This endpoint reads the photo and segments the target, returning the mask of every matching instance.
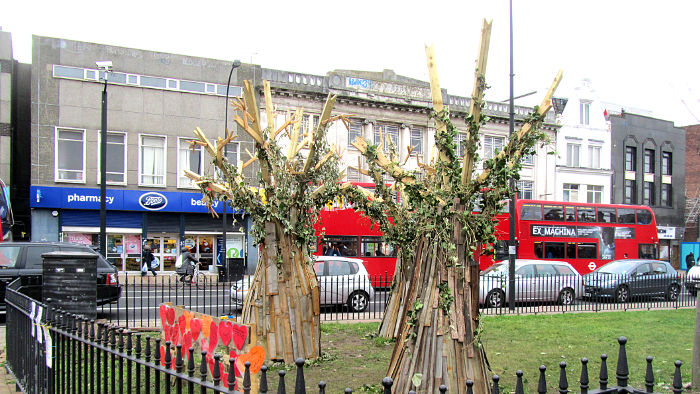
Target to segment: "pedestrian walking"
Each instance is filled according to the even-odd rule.
[[[156,259],[151,250],[150,246],[145,246],[143,250],[142,258],[141,277],[146,276],[147,272],[150,270],[154,277],[158,275],[155,269],[156,265],[153,264]]]

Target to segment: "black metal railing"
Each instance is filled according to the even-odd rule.
[[[486,315],[507,314],[527,314],[606,311],[611,310],[641,310],[691,308],[695,306],[697,291],[700,284],[683,276],[660,278],[649,276],[636,278],[625,276],[611,275],[593,280],[586,279],[576,276],[558,276],[548,275],[536,277],[520,276],[516,278],[515,307],[512,311],[507,296],[508,281],[502,277],[482,275],[480,282],[481,313]],[[184,306],[193,311],[216,316],[226,316],[239,317],[243,298],[253,276],[245,276],[240,282],[220,282],[214,275],[202,275],[196,284],[184,284],[173,274],[142,277],[138,274],[122,273],[120,277],[122,292],[118,302],[101,306],[98,310],[98,317],[127,328],[146,327],[160,327],[160,320],[158,314],[160,304],[166,302]],[[322,307],[321,319],[325,321],[352,320],[381,320],[390,295],[391,276],[388,274],[361,279],[351,276],[334,276],[319,278],[322,289],[320,296]],[[627,288],[627,295],[623,300],[616,291]]]
[[[239,282],[221,282],[213,275],[201,275],[194,285],[181,282],[176,274],[161,274],[155,277],[150,275],[144,276],[127,272],[119,274],[119,281],[122,288],[120,299],[116,302],[98,307],[98,318],[108,320],[114,324],[128,328],[160,327],[159,307],[162,303],[170,302],[174,305],[181,305],[192,311],[215,316],[225,316],[238,317],[241,311],[243,298],[252,280],[252,276],[246,276]],[[388,290],[391,285],[391,275],[387,274],[370,277],[360,278],[352,276],[318,277],[323,290],[320,294],[321,312],[321,319],[325,321],[354,320],[377,320],[382,318],[390,294]]]
[[[6,289],[7,313],[7,363],[9,371],[15,376],[17,384],[22,391],[28,393],[133,393],[150,392],[225,393],[240,392],[235,390],[235,374],[231,374],[223,381],[224,371],[219,354],[214,356],[214,369],[209,371],[206,350],[197,355],[201,362],[196,363],[194,349],[186,349],[187,353],[183,354],[182,345],[173,346],[168,341],[161,348],[161,339],[141,335],[128,330],[57,310],[23,295],[17,290],[20,284],[16,281]],[[250,363],[246,363],[242,391],[250,393]],[[230,372],[234,370],[232,358],[229,367]],[[41,309],[41,318],[34,316]],[[29,334],[34,325],[34,335]],[[212,380],[206,380],[211,372]]]
[[[653,393],[656,385],[653,364],[653,357],[647,357],[644,381],[644,390],[636,389],[630,385],[630,380],[626,348],[627,339],[621,336],[618,340],[619,345],[617,366],[615,372],[615,383],[610,382],[607,363],[607,355],[602,353],[600,370],[597,376],[598,388],[593,388],[597,384],[592,384],[588,369],[588,359],[581,358],[581,372],[578,382],[578,392],[582,394],[627,393]],[[560,362],[559,367],[559,376],[557,387],[559,393],[575,393],[575,386],[570,386],[566,362]],[[294,388],[294,394],[306,393],[306,381],[304,375],[305,359],[297,359],[295,363],[297,367]],[[671,388],[673,393],[683,393],[683,388],[681,373],[682,361],[676,361],[674,374]],[[548,392],[548,384],[546,378],[547,367],[543,365],[539,367],[536,392],[543,394]],[[524,373],[521,369],[515,372],[515,394],[525,394],[524,379]],[[259,393],[267,393],[270,387],[267,377],[268,367],[262,366],[261,371]],[[278,371],[277,393],[286,393],[286,371],[283,369]],[[501,392],[501,377],[493,374],[492,379],[491,394],[497,394]],[[384,394],[391,394],[393,383],[391,378],[386,377],[381,382]],[[469,379],[466,383],[466,394],[474,394],[474,382]],[[321,380],[318,384],[318,393],[324,394],[329,388],[325,382]],[[439,387],[440,393],[448,393],[448,387],[443,385]],[[351,388],[345,388],[344,393],[352,393]],[[341,390],[337,387],[332,390],[337,392]]]
[[[27,393],[134,393],[149,392],[226,393],[237,392],[235,376],[231,372],[225,379],[220,356],[216,354],[210,382],[206,351],[199,354],[200,362],[196,362],[194,348],[182,350],[182,345],[173,346],[168,341],[161,348],[161,339],[141,335],[128,330],[57,310],[19,293],[19,280],[7,287],[7,364],[20,389]],[[652,357],[646,357],[645,391],[630,386],[630,380],[625,337],[620,337],[614,386],[610,381],[606,355],[602,354],[597,389],[592,388],[587,359],[582,357],[579,384],[579,393],[653,393],[656,386]],[[560,393],[574,392],[570,386],[566,362],[560,362],[558,388]],[[303,359],[298,359],[294,393],[306,393]],[[675,393],[682,393],[681,361],[676,361],[671,390]],[[546,393],[548,389],[545,366],[539,366],[537,393]],[[244,394],[251,391],[250,363],[246,363],[241,389]],[[268,393],[267,366],[261,368],[259,393]],[[515,393],[524,393],[524,373],[517,370],[515,380]],[[278,371],[277,393],[285,393],[285,371]],[[386,377],[382,382],[383,393],[391,393],[393,381]],[[492,393],[500,393],[500,376],[493,375]],[[319,382],[319,394],[329,389],[324,382]],[[467,381],[466,393],[473,393],[473,383]],[[230,360],[229,371],[234,371],[234,360]],[[442,385],[438,391],[445,393],[449,389]],[[353,392],[348,388],[345,393]]]

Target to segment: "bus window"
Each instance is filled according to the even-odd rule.
[[[639,254],[638,258],[643,259],[656,259],[657,257],[657,245],[653,244],[639,244]]]
[[[330,256],[336,255],[337,256],[356,257],[358,249],[358,236],[325,235],[323,239],[322,244],[322,248],[323,255]]]
[[[543,205],[544,211],[544,219],[550,221],[564,221],[563,215],[564,211],[563,210],[563,206],[557,205],[547,205]]]
[[[581,222],[594,222],[595,220],[595,212],[596,212],[594,207],[581,207],[581,206],[577,208],[578,214],[578,221]]]
[[[618,223],[625,224],[635,224],[635,211],[634,209],[626,208],[619,208],[617,209],[618,219]]]
[[[651,224],[652,220],[652,214],[649,210],[643,209],[638,209],[636,210],[637,218],[637,224],[642,224],[644,225]]]
[[[575,207],[571,206],[567,206],[565,207],[566,215],[566,221],[576,221],[576,216]]]
[[[543,243],[541,242],[535,242],[534,245],[534,253],[536,258],[540,258],[540,259],[544,257],[543,252]]]
[[[566,258],[567,258],[571,259],[576,258],[576,243],[571,242],[566,244]]]
[[[565,242],[546,242],[545,245],[545,258],[550,259],[560,259],[564,258],[565,254]]]
[[[578,243],[577,246],[577,254],[578,258],[593,259],[597,259],[597,245],[594,243]]]
[[[521,208],[520,217],[521,220],[542,220],[542,204],[523,204]]]
[[[383,237],[375,236],[362,236],[362,247],[361,252],[362,256],[367,257],[396,257],[397,253],[396,247],[385,242],[384,243]]]
[[[599,207],[597,211],[598,213],[598,220],[596,221],[603,223],[616,223],[617,219],[616,213],[616,209],[614,208],[605,208]]]

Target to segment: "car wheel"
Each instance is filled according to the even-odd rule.
[[[615,291],[615,299],[617,302],[624,303],[628,301],[629,301],[630,296],[629,289],[626,285],[620,285]]]
[[[501,290],[495,289],[487,293],[486,302],[487,306],[496,308],[503,307],[505,303],[504,301],[505,295]]]
[[[574,301],[575,298],[575,294],[573,290],[569,288],[564,288],[566,289],[561,290],[560,295],[559,293],[558,303],[562,305],[572,305]]]
[[[363,291],[354,291],[349,297],[347,303],[348,307],[354,312],[364,312],[368,308],[369,302],[369,298],[368,294]]]
[[[675,301],[679,298],[680,289],[679,285],[675,284],[671,284],[668,289],[666,295],[666,299],[669,301]]]

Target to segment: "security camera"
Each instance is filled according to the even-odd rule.
[[[96,64],[99,70],[104,71],[110,72],[112,69],[112,61],[96,61]]]

